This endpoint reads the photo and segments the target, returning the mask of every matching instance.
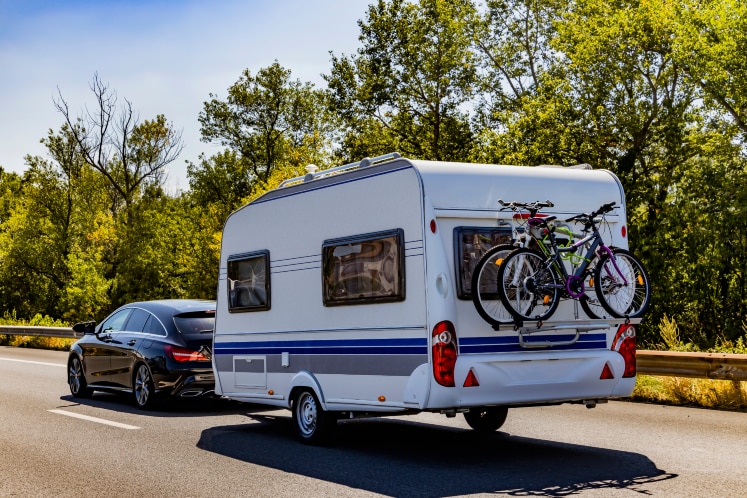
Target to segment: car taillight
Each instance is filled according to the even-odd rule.
[[[201,352],[170,345],[166,345],[165,348],[166,353],[173,359],[178,362],[199,361],[211,361],[205,357]]]
[[[435,326],[432,333],[432,351],[434,378],[441,386],[451,387],[455,387],[454,370],[458,353],[457,348],[457,339],[454,327],[452,323],[448,321],[442,321]]]
[[[628,324],[624,324],[619,326],[618,330],[612,343],[611,349],[619,353],[623,357],[625,364],[623,378],[636,377],[636,337],[635,326]]]

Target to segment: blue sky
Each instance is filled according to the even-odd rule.
[[[359,47],[357,21],[364,17],[370,0],[216,0],[208,1],[82,0],[78,1],[0,0],[0,165],[7,171],[24,172],[26,155],[47,157],[45,149],[39,142],[50,129],[58,130],[63,121],[53,104],[58,88],[76,116],[96,103],[89,87],[95,73],[116,92],[120,101],[129,100],[142,119],[151,119],[161,113],[182,132],[185,148],[180,157],[169,166],[168,189],[188,189],[185,160],[196,162],[201,151],[211,155],[219,150],[216,146],[200,142],[198,115],[211,92],[221,98],[246,68],[253,73],[277,61],[292,72],[292,78],[325,86],[320,74],[329,71],[329,52],[351,54]]]

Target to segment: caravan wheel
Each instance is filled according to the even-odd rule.
[[[305,389],[298,392],[293,404],[292,413],[293,424],[297,435],[302,442],[309,444],[320,444],[326,442],[330,437],[333,432],[336,425],[336,419],[334,415],[322,409],[322,407],[313,391]]]
[[[464,417],[469,426],[476,431],[481,432],[492,432],[497,430],[504,424],[507,417],[508,408],[504,407],[475,407],[464,413]]]

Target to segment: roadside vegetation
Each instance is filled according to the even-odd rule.
[[[6,346],[68,351],[75,340],[71,338],[61,338],[34,336],[27,336],[0,334],[0,346]],[[60,327],[69,327],[70,325],[62,321],[38,314],[28,320],[18,319],[15,314],[6,312],[0,319],[0,325],[25,326]]]
[[[637,378],[636,388],[632,396],[632,400],[678,405],[682,405],[731,410],[747,411],[747,382],[738,381],[640,375]],[[694,344],[682,342],[677,322],[665,315],[658,326],[661,342],[644,348],[648,349],[689,352],[704,352],[742,354],[747,354],[747,324],[743,325],[744,335],[734,341],[722,339],[717,340],[715,346],[704,351]]]

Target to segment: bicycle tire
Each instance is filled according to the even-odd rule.
[[[478,313],[484,320],[492,325],[497,325],[513,323],[514,318],[504,306],[499,294],[498,273],[500,265],[507,255],[516,248],[510,244],[502,244],[491,248],[479,259],[473,271],[471,283],[471,290],[473,303]]]
[[[584,313],[591,319],[603,319],[616,318],[604,308],[601,304],[594,285],[595,280],[594,275],[598,258],[594,258],[586,272],[586,276],[584,282],[584,295],[579,298],[579,302]]]
[[[546,268],[544,256],[532,250],[525,248],[517,248],[508,255],[500,266],[498,276],[500,297],[506,309],[518,320],[544,320],[550,317],[556,310],[560,301],[559,286],[560,278],[557,272],[552,266]]]
[[[622,275],[624,283],[621,278],[608,254],[603,254],[594,271],[594,286],[600,303],[607,312],[618,318],[636,318],[642,316],[648,309],[651,298],[650,280],[647,272],[641,261],[628,250],[617,248],[613,248],[612,253],[614,260]]]

